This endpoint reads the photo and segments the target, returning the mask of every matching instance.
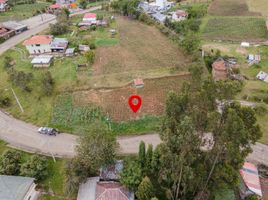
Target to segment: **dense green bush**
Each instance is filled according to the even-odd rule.
[[[0,159],[0,174],[5,175],[19,175],[20,171],[21,159],[21,153],[17,151],[13,150],[6,150],[2,155]]]
[[[34,177],[37,181],[44,180],[48,174],[47,167],[48,169],[48,161],[45,157],[41,157],[37,155],[33,155],[28,161],[21,165],[20,174],[20,175],[30,177]]]

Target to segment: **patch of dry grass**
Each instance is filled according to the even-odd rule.
[[[268,17],[268,1],[266,0],[247,0],[247,3],[250,11],[252,12],[256,12],[260,13],[264,16]]]
[[[248,6],[246,0],[214,0],[210,6],[209,9],[209,14],[216,16],[259,16],[260,14],[261,13],[255,12],[253,12],[249,11]],[[255,1],[257,0],[253,0],[251,1]],[[264,1],[266,0],[262,0]]]
[[[101,47],[97,49],[95,65],[94,63],[93,68],[93,76],[103,75],[107,75],[115,73],[133,72],[138,71],[144,72],[149,71],[147,72],[158,70],[162,68],[169,68],[181,65],[185,65],[185,63],[189,63],[186,57],[179,49],[175,44],[163,35],[154,27],[143,24],[137,21],[133,21],[128,19],[119,17],[117,20],[120,37],[120,44],[116,46],[108,47]]]

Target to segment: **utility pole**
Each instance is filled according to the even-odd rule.
[[[18,98],[17,95],[16,95],[14,90],[13,89],[12,87],[11,89],[13,94],[16,100],[16,101],[20,108],[22,113],[24,112],[24,110],[20,103]]]

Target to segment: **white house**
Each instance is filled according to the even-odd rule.
[[[265,72],[261,71],[257,74],[256,78],[263,81],[268,83],[268,74]]]
[[[5,12],[8,8],[7,0],[0,0],[0,12]]]
[[[97,22],[97,15],[94,13],[86,13],[83,18],[83,22],[85,23],[96,24]]]
[[[3,200],[37,200],[39,195],[39,194],[35,189],[36,185],[34,182],[34,178],[25,177],[17,176],[12,176],[0,175],[0,199]]]
[[[53,38],[53,36],[47,35],[38,35],[31,37],[31,38],[24,41],[23,44],[24,45],[25,45],[27,50],[28,50],[31,55],[36,55],[46,53],[50,53],[51,51],[51,45]]]

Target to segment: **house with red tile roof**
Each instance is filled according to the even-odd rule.
[[[241,180],[241,184],[239,188],[239,193],[241,198],[243,199],[248,196],[251,195],[255,194],[259,196],[260,197],[262,197],[262,191],[259,176],[257,167],[253,164],[249,162],[245,162],[241,170],[240,169]]]
[[[0,12],[4,12],[7,11],[8,7],[9,7],[7,3],[7,0],[0,0]]]
[[[134,196],[133,192],[131,192],[119,183],[117,182],[98,182],[96,186],[96,200],[134,200]]]
[[[188,15],[189,14],[185,11],[183,10],[177,10],[177,11],[172,13],[172,21],[182,21],[187,19]]]
[[[97,24],[95,23],[97,23],[97,14],[93,13],[86,13],[83,18],[83,23]]]
[[[222,58],[218,58],[212,65],[212,73],[213,79],[217,81],[220,80],[226,80],[228,77],[228,63]]]
[[[50,13],[54,13],[60,10],[62,7],[60,4],[56,3],[55,4],[49,5],[48,8],[48,12]]]
[[[51,53],[51,44],[53,40],[53,36],[47,35],[35,35],[28,39],[23,42],[23,44],[31,55],[35,55],[47,53]]]

